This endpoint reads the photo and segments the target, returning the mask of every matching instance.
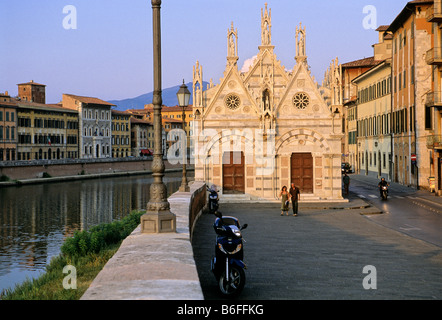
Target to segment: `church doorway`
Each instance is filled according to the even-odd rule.
[[[314,192],[313,187],[313,157],[311,153],[293,153],[291,157],[291,183],[293,183],[300,189],[301,193],[305,193],[310,194]]]
[[[245,194],[245,160],[243,152],[225,152],[223,155],[223,161],[222,165],[223,175],[223,194]]]

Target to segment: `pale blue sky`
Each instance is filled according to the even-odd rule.
[[[63,93],[92,96],[107,100],[131,98],[153,91],[152,60],[152,13],[151,0],[0,0],[0,92],[8,91],[12,96],[17,94],[16,84],[33,80],[47,85],[47,103],[59,102]],[[315,0],[311,1],[289,0],[163,0],[161,12],[162,24],[162,57],[163,89],[183,83],[183,78],[189,83],[192,79],[192,69],[198,59],[203,68],[204,81],[209,81],[212,77],[215,84],[219,83],[226,65],[227,43],[227,31],[233,21],[239,37],[239,67],[248,59],[257,54],[260,43],[260,15],[266,1],[272,12],[272,40],[277,57],[286,68],[291,69],[295,63],[295,30],[301,21],[307,28],[307,54],[312,73],[320,83],[332,59],[336,57],[343,63],[373,55],[372,45],[378,41],[377,31],[363,28],[364,6],[371,5],[376,8],[378,25],[390,24],[405,6],[408,1],[396,0]],[[77,30],[66,30],[63,26],[64,15],[63,8],[68,5],[74,5],[77,11]]]

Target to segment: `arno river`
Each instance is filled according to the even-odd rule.
[[[0,188],[0,292],[4,289],[13,287],[27,278],[34,278],[41,274],[52,258],[60,253],[60,248],[66,238],[72,236],[75,230],[86,230],[94,225],[120,219],[136,209],[145,209],[146,205],[149,200],[149,191],[150,185],[153,181],[151,175],[119,177],[90,180],[73,181]],[[167,186],[169,195],[177,191],[181,183],[181,173],[167,173],[163,179]]]

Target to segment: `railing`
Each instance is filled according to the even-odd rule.
[[[442,49],[439,47],[434,47],[436,48],[432,48],[426,52],[426,63],[430,65],[442,65]]]
[[[437,149],[442,148],[442,135],[429,135],[431,136],[427,136],[427,139],[426,144],[428,149]]]
[[[426,20],[429,22],[442,22],[442,1],[440,0],[434,0],[434,2],[433,6],[427,9],[426,16]]]

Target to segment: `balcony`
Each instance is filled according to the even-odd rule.
[[[433,6],[427,9],[426,18],[427,21],[430,22],[434,22],[438,23],[442,22],[442,1],[440,0],[435,0]]]
[[[426,144],[428,149],[442,149],[442,135],[429,135],[431,136],[427,136],[427,139]]]
[[[442,65],[442,49],[439,47],[434,47],[436,48],[432,48],[426,52],[426,63],[429,65]]]
[[[427,106],[442,108],[442,92],[429,92],[428,94],[427,92],[425,104]]]

